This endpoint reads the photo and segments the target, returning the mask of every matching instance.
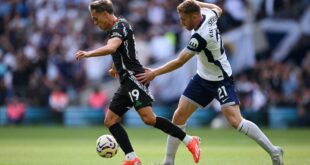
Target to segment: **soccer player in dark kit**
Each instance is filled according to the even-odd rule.
[[[116,17],[114,13],[112,1],[108,0],[93,0],[88,7],[94,24],[104,31],[108,31],[109,37],[106,45],[94,50],[86,51],[78,50],[75,55],[77,60],[84,58],[94,57],[99,56],[112,55],[114,65],[110,71],[110,73],[119,75],[120,86],[114,96],[110,105],[109,110],[106,114],[104,124],[115,138],[126,155],[123,165],[140,165],[141,161],[137,156],[134,151],[126,131],[119,122],[124,114],[133,106],[145,124],[153,126],[174,137],[175,137],[184,142],[184,143],[192,154],[196,163],[198,163],[200,156],[200,146],[198,137],[188,135],[178,127],[166,119],[155,115],[152,110],[152,105],[153,99],[148,89],[148,86],[144,85],[137,80],[135,76],[136,75],[144,72],[144,68],[136,58],[135,41],[133,31],[126,19]]]

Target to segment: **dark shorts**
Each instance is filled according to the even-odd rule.
[[[227,79],[220,81],[209,81],[202,78],[197,74],[191,79],[191,80],[188,85],[183,94],[183,97],[199,107],[204,107],[208,105],[213,99],[217,99],[220,103],[222,107],[228,106],[231,105],[240,104],[235,87],[233,79],[231,77]]]
[[[152,106],[153,98],[153,97],[150,93],[147,86],[143,85],[140,83],[135,79],[131,79],[127,78],[129,79],[124,80],[121,85],[118,89],[116,93],[114,95],[111,103],[109,109],[116,114],[121,117],[132,107],[133,107],[137,110],[147,106]]]

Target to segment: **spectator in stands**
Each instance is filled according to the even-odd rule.
[[[62,123],[63,119],[63,113],[67,107],[69,102],[69,98],[66,92],[58,86],[56,86],[52,92],[49,97],[49,105],[51,109],[54,114],[55,120],[58,123]]]
[[[107,97],[108,97],[106,93],[103,91],[99,91],[101,90],[97,87],[95,87],[92,92],[92,94],[91,92],[88,99],[88,103],[91,109],[92,108],[94,110],[105,110],[107,102]]]
[[[305,59],[302,64],[303,70],[300,76],[300,83],[301,87],[300,94],[300,99],[298,99],[298,113],[300,118],[299,122],[300,126],[310,126],[310,52],[309,50]]]
[[[301,99],[299,101],[298,108],[299,122],[299,126],[310,126],[310,88],[304,89],[306,90],[301,91]]]
[[[8,120],[10,124],[18,124],[22,123],[23,120],[25,115],[26,108],[25,103],[22,102],[17,96],[13,96],[11,102],[10,100],[7,106],[7,114]]]
[[[5,104],[7,96],[7,90],[5,86],[4,81],[2,77],[0,77],[0,106],[6,105]]]

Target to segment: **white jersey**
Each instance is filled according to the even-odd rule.
[[[201,77],[207,80],[212,81],[219,81],[232,75],[232,71],[231,67],[224,50],[222,40],[217,27],[217,23],[218,17],[215,11],[205,8],[201,8],[201,12],[203,16],[203,19],[200,25],[197,29],[192,30],[192,35],[190,40],[185,50],[192,52],[190,53],[197,55],[197,74]]]

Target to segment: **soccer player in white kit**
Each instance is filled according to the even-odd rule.
[[[239,104],[239,100],[236,92],[232,75],[232,70],[224,50],[222,40],[217,27],[217,21],[222,12],[221,8],[213,4],[200,2],[193,0],[184,0],[177,8],[181,24],[188,30],[192,32],[190,40],[186,48],[182,50],[177,58],[168,62],[162,66],[154,69],[149,69],[144,73],[137,75],[139,81],[143,83],[148,83],[157,76],[170,72],[180,67],[194,56],[197,56],[197,74],[193,76],[184,92],[180,98],[178,106],[173,117],[173,123],[177,125],[182,129],[185,130],[187,120],[198,107],[206,107],[213,99],[217,99],[220,103],[222,112],[232,127],[243,133],[257,142],[272,158],[273,165],[283,165],[283,151],[279,146],[274,146],[256,124],[243,118],[240,112]],[[168,136],[167,143],[166,156],[162,165],[174,165],[175,155],[180,141],[176,138]]]

